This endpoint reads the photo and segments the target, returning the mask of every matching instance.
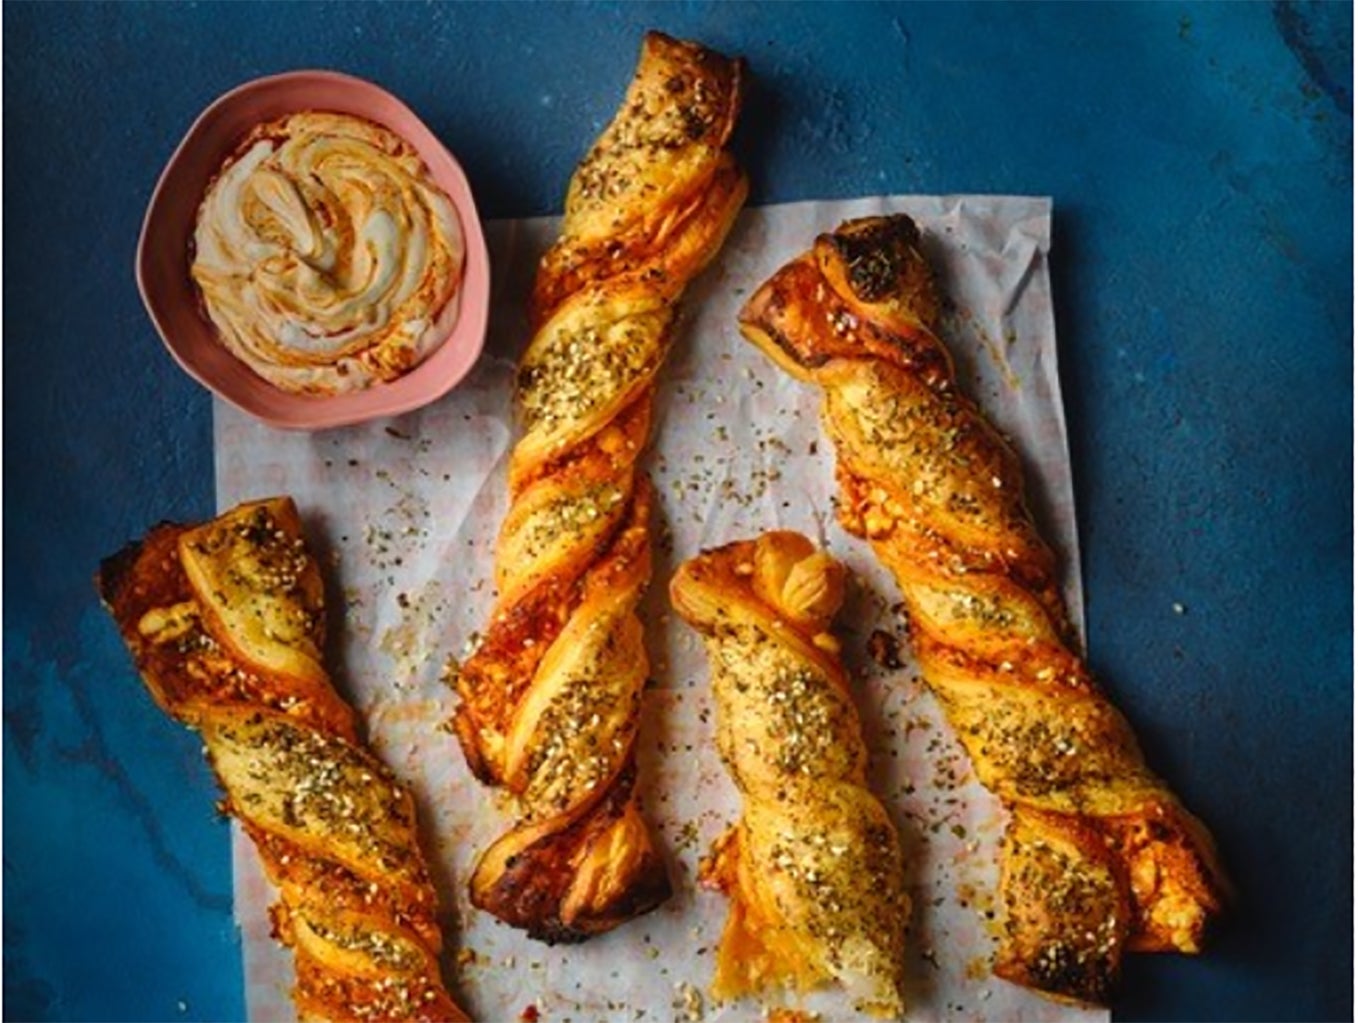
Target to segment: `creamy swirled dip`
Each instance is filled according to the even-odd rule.
[[[354,391],[401,376],[429,355],[441,339],[435,322],[457,296],[464,263],[464,244],[459,219],[448,196],[436,185],[413,146],[389,130],[364,119],[344,114],[304,112],[259,125],[250,133],[211,184],[198,212],[192,272],[206,311],[226,348],[280,389],[298,393],[331,394]]]

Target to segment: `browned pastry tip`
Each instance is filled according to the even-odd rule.
[[[612,290],[633,283],[665,301],[673,301],[713,255],[747,195],[747,179],[726,150],[743,100],[744,61],[726,57],[696,44],[651,31],[644,39],[637,70],[615,118],[585,156],[574,175],[568,190],[562,236],[543,257],[530,306],[534,324],[540,327],[567,297],[605,281]]]
[[[671,892],[663,861],[639,809],[635,781],[635,742],[648,664],[635,607],[649,578],[650,483],[637,464],[648,438],[657,378],[673,338],[675,306],[688,282],[716,255],[747,193],[746,179],[726,149],[741,102],[742,62],[658,33],[646,35],[634,78],[616,115],[581,162],[570,183],[560,235],[539,265],[529,312],[534,333],[518,364],[514,395],[522,430],[509,461],[509,507],[495,547],[496,603],[476,649],[454,674],[460,702],[452,725],[474,774],[513,797],[515,823],[482,854],[471,879],[472,903],[547,941],[580,941],[657,906]]]
[[[1000,897],[1006,915],[994,965],[997,974],[1060,999],[1097,1003],[1109,1000],[1125,951],[1199,951],[1208,926],[1224,907],[1229,888],[1208,832],[1146,766],[1131,730],[1085,667],[1065,608],[1053,553],[1039,536],[1026,506],[1020,460],[971,401],[959,392],[949,354],[935,332],[941,304],[917,225],[905,214],[849,220],[778,270],[750,298],[738,316],[742,334],[790,373],[823,389],[823,423],[837,450],[838,518],[849,531],[868,540],[901,589],[922,674],[944,707],[982,782],[1000,797],[1011,816],[1001,854]]]
[[[239,819],[280,897],[270,911],[275,936],[293,951],[296,979],[292,994],[300,1018],[339,1021],[463,1021],[468,1018],[450,997],[440,976],[436,894],[419,846],[413,799],[391,771],[358,742],[353,713],[334,691],[321,661],[324,635],[324,594],[317,562],[306,547],[296,507],[288,497],[246,503],[202,525],[162,524],[101,564],[95,583],[155,701],[167,714],[199,732],[210,764],[225,794],[220,808]]]
[[[668,877],[646,833],[647,826],[632,797],[636,769],[629,765],[625,774],[606,790],[604,800],[590,813],[557,830],[550,826],[514,830],[502,837],[479,860],[471,880],[472,902],[533,937],[551,944],[579,942],[653,909],[671,895]],[[639,883],[617,884],[618,879],[642,878]]]

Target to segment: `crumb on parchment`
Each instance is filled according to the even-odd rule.
[[[782,1006],[770,1008],[764,1017],[764,1023],[818,1023],[821,1019],[820,1014]]]
[[[884,669],[891,670],[900,669],[903,665],[900,655],[899,641],[895,636],[879,628],[873,630],[868,641],[868,652],[874,662]]]
[[[692,984],[688,982],[680,982],[675,985],[675,995],[672,1005],[675,1010],[675,1020],[685,1023],[697,1023],[704,1018],[705,1010],[704,1000],[701,992]]]

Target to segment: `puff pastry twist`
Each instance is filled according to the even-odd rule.
[[[1011,812],[1001,854],[1000,894],[1005,916],[994,967],[997,975],[1060,998],[1106,1002],[1125,950],[1197,952],[1208,922],[1221,910],[1227,887],[1207,831],[1147,768],[1129,726],[1096,685],[1078,651],[1058,586],[1054,556],[1037,534],[1025,507],[1020,462],[975,406],[958,392],[949,355],[935,334],[939,302],[914,221],[900,215],[849,221],[781,269],[753,295],[739,316],[742,333],[790,373],[824,388],[823,422],[838,452],[839,516],[848,530],[866,538],[900,585],[922,674],[942,703],[981,780]]]
[[[867,753],[835,638],[826,630],[843,600],[843,566],[798,533],[778,531],[708,551],[682,565],[671,582],[671,598],[678,613],[703,636],[711,664],[719,751],[744,800],[740,821],[724,834],[703,869],[703,881],[726,892],[732,901],[718,952],[712,995],[722,1000],[787,986],[802,992],[835,981],[851,995],[858,1010],[896,1019],[905,1011],[901,992],[904,942],[910,908],[895,827],[866,783]]]
[[[516,396],[524,431],[512,454],[509,475],[510,506],[494,551],[497,600],[483,640],[455,675],[460,704],[453,724],[471,768],[483,781],[515,795],[519,819],[480,858],[471,881],[472,903],[548,942],[582,940],[654,907],[669,895],[669,881],[634,796],[635,742],[641,697],[648,666],[635,606],[651,571],[648,532],[651,486],[636,464],[648,435],[655,381],[670,342],[676,302],[685,286],[717,252],[744,199],[747,181],[725,148],[741,101],[741,64],[698,46],[650,33],[622,107],[572,177],[559,241],[543,256],[530,311],[535,331],[519,365]]]
[[[155,701],[166,713],[200,733],[211,766],[225,793],[220,809],[238,818],[280,896],[270,912],[276,938],[293,950],[296,976],[293,998],[300,1018],[311,1020],[467,1020],[440,980],[436,894],[418,844],[415,808],[409,792],[357,739],[353,713],[334,690],[322,663],[324,632],[323,584],[315,559],[307,552],[295,504],[286,497],[245,504],[202,526],[163,524],[101,565],[96,583]]]

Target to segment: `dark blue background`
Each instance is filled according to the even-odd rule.
[[[480,5],[8,5],[4,6],[4,1015],[13,1019],[229,1018],[243,1013],[238,941],[231,918],[227,828],[212,815],[214,792],[194,738],[152,708],[90,587],[96,562],[156,520],[213,512],[210,400],[162,351],[133,288],[132,257],[142,212],[162,163],[198,111],[224,90],[257,75],[300,67],[332,67],[375,79],[406,99],[463,161],[487,217],[557,212],[571,167],[615,108],[647,26],[748,56],[754,84],[740,131],[755,203],[879,193],[1017,192],[1054,196],[1054,282],[1095,668],[1138,729],[1152,762],[1213,828],[1242,897],[1208,956],[1142,958],[1129,964],[1117,1016],[1123,1019],[1340,1019],[1352,1014],[1352,7],[1348,5]]]

